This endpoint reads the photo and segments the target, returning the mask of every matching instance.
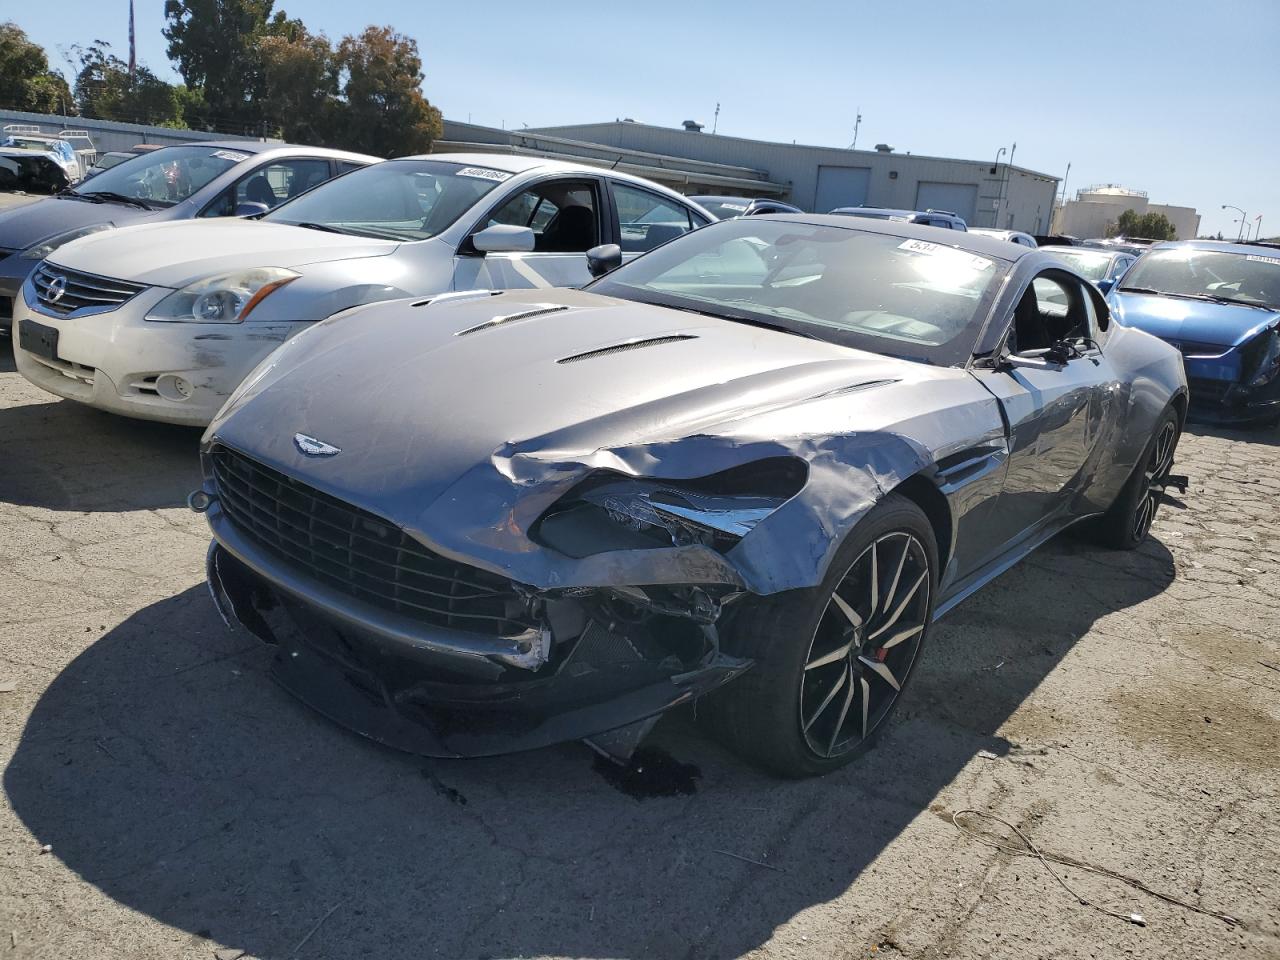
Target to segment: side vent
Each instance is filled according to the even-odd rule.
[[[593,350],[563,358],[557,361],[560,364],[572,363],[632,350],[640,349],[675,342],[697,339],[695,335],[685,334],[635,340]]]
[[[454,335],[459,337],[478,332],[511,322],[569,310],[569,306],[552,304],[536,304],[527,309],[519,312],[503,315],[495,316],[489,320],[475,326],[458,331]]]

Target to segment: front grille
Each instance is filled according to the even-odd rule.
[[[41,262],[32,276],[39,304],[51,312],[65,316],[82,309],[111,310],[128,301],[145,289],[144,285],[92,275]]]
[[[1190,398],[1195,403],[1206,403],[1221,404],[1226,401],[1228,392],[1234,384],[1230,381],[1195,378],[1190,378],[1188,383]]]
[[[213,447],[211,458],[220,506],[239,531],[299,572],[364,602],[432,625],[501,637],[515,637],[538,627],[509,579],[440,557],[384,519],[317,490],[222,445]]]

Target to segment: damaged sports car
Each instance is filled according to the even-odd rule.
[[[1150,335],[1113,325],[1099,291],[1046,253],[995,240],[906,224],[812,215],[724,220],[666,244],[618,269],[617,247],[590,251],[595,282],[583,290],[492,292],[367,306],[313,326],[286,344],[242,383],[204,435],[204,483],[190,501],[211,523],[208,581],[221,613],[277,647],[274,675],[290,692],[338,722],[386,744],[432,756],[483,756],[581,738],[603,752],[625,757],[663,711],[702,697],[695,712],[741,754],[784,776],[823,774],[859,755],[883,729],[919,661],[933,622],[1051,536],[1080,520],[1111,547],[1132,548],[1145,538],[1168,483],[1188,397],[1179,354]]]

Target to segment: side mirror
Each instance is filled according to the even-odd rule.
[[[1103,294],[1109,293],[1117,281],[1113,278],[1099,280],[1096,285]]]
[[[262,215],[269,211],[269,207],[265,203],[250,201],[245,201],[238,204],[235,209],[233,215],[236,217],[249,217]]]
[[[536,238],[532,228],[514,225],[494,224],[481,230],[471,236],[471,243],[475,250],[481,253],[524,252],[532,252],[535,248]]]
[[[593,278],[598,278],[618,268],[622,263],[622,250],[618,244],[604,244],[589,249],[586,254],[588,269]]]

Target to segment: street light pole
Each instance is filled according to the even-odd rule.
[[[1220,209],[1233,209],[1240,213],[1240,226],[1238,229],[1237,242],[1241,241],[1245,223],[1247,219],[1247,213],[1241,208],[1231,205],[1222,205]]]

